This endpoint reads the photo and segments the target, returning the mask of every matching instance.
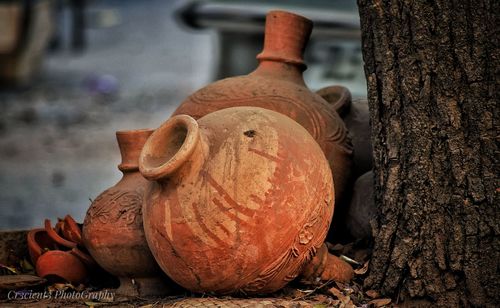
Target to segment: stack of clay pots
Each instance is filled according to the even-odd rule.
[[[280,11],[272,11],[267,16],[264,49],[257,57],[260,63],[255,71],[248,75],[221,80],[197,91],[180,104],[173,116],[156,130],[119,131],[117,137],[123,160],[118,167],[124,174],[122,180],[96,198],[87,213],[83,228],[83,243],[99,265],[120,278],[122,291],[127,294],[132,290],[166,290],[164,273],[182,287],[197,292],[261,294],[276,291],[298,276],[346,281],[352,278],[352,267],[329,254],[324,244],[336,203],[340,202],[348,189],[352,164],[352,147],[347,130],[338,113],[350,102],[350,93],[340,86],[327,95],[337,97],[329,102],[307,88],[302,78],[305,65],[302,58],[313,24],[303,17]]]

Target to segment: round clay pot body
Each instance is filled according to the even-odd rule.
[[[260,63],[256,70],[248,75],[224,79],[211,84],[197,91],[187,98],[175,111],[173,115],[186,114],[196,119],[215,111],[230,107],[243,106],[249,106],[260,107],[278,112],[291,118],[303,126],[314,138],[320,146],[330,164],[334,179],[336,200],[340,200],[349,185],[352,154],[352,148],[347,130],[336,111],[336,107],[330,104],[319,95],[310,91],[305,85],[302,74],[306,67],[303,61],[302,56],[312,28],[312,22],[304,17],[281,11],[272,11],[267,15],[266,22],[265,39],[263,52],[256,57]]]
[[[235,107],[214,112],[196,121],[188,115],[178,115],[165,122],[146,142],[139,161],[141,173],[148,179],[156,181],[145,196],[143,214],[146,237],[154,256],[163,270],[179,285],[196,292],[214,292],[222,294],[238,292],[251,293],[267,293],[277,290],[296,277],[324,241],[334,209],[333,183],[327,160],[318,145],[305,129],[289,118],[273,111],[254,107]]]
[[[120,278],[120,287],[117,292],[123,294],[134,295],[134,288],[131,284],[131,279],[135,280],[142,291],[157,293],[156,288],[150,289],[155,283],[162,284],[157,275],[161,272],[148,248],[143,229],[142,210],[143,195],[149,183],[138,171],[138,157],[145,142],[154,130],[133,130],[131,131],[118,131],[116,135],[122,158],[122,162],[118,167],[123,173],[122,179],[114,186],[106,190],[95,199],[86,214],[83,227],[83,241],[85,246],[96,261],[102,268]]]

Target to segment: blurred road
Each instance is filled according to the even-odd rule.
[[[117,182],[122,175],[116,167],[120,159],[114,131],[159,126],[170,114],[175,106],[188,94],[209,81],[213,54],[211,40],[215,39],[210,33],[190,32],[180,29],[172,18],[173,1],[110,1],[102,0],[92,2],[88,12],[90,16],[98,16],[101,9],[117,9],[120,20],[116,26],[87,29],[88,48],[82,55],[76,55],[67,50],[49,55],[44,64],[41,74],[29,89],[0,91],[0,229],[17,229],[41,226],[44,218],[55,218],[70,214],[81,222],[90,203],[100,192]]]

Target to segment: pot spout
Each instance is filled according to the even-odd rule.
[[[187,115],[178,115],[171,118],[156,130],[147,140],[141,152],[139,159],[139,169],[142,175],[147,179],[153,181],[160,181],[168,178],[178,171],[181,166],[191,159],[192,155],[198,147],[200,142],[200,130],[197,122],[191,117]]]

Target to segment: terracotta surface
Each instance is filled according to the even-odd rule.
[[[46,249],[51,250],[57,249],[57,245],[48,235],[44,228],[37,228],[39,229],[34,229],[28,232],[27,237],[28,250],[33,264],[35,264],[38,259],[43,253]]]
[[[142,130],[118,131],[116,135],[123,162],[118,167],[123,173],[122,179],[114,186],[106,190],[95,199],[88,210],[83,227],[83,243],[93,257],[102,268],[120,279],[120,287],[116,293],[131,295],[147,295],[164,294],[168,290],[159,274],[162,274],[148,248],[143,230],[142,213],[141,209],[145,190],[149,183],[138,171],[138,157],[145,142],[154,130],[146,129]]]
[[[46,228],[35,229],[30,231],[27,236],[28,250],[38,276],[51,280],[60,281],[66,281],[77,285],[86,281],[88,277],[88,271],[80,257],[75,255],[72,251],[67,251],[59,250],[59,245],[53,238],[56,233],[50,226],[50,221],[46,220]],[[47,231],[50,227],[51,236]],[[80,252],[81,256],[85,256],[85,253]],[[70,242],[62,242],[66,245]]]
[[[148,179],[156,182],[145,195],[143,211],[146,237],[153,254],[163,270],[175,281],[185,288],[198,292],[233,293],[266,293],[275,291],[296,277],[322,244],[329,227],[334,207],[333,183],[328,163],[319,146],[304,128],[286,116],[266,109],[251,107],[237,107],[216,111],[196,121],[188,115],[175,116],[158,128],[146,142],[139,161],[140,171]]]
[[[352,154],[352,148],[347,131],[335,108],[317,94],[310,91],[305,85],[302,74],[306,67],[302,58],[312,27],[312,22],[304,17],[281,11],[272,11],[267,14],[266,23],[264,49],[257,57],[260,63],[256,70],[248,75],[220,80],[201,89],[190,96],[179,106],[173,115],[187,114],[197,119],[214,111],[230,107],[243,106],[251,106],[260,107],[276,111],[293,119],[303,126],[312,135],[326,155],[333,173],[337,201],[343,196],[349,184]]]
[[[44,253],[39,257],[36,263],[36,272],[40,277],[55,281],[67,281],[77,286],[77,285],[86,281],[88,277],[88,273],[86,268],[79,258],[67,251],[56,250],[52,250]]]
[[[76,222],[70,215],[66,215],[61,226],[61,232],[65,238],[78,244],[79,245],[83,245],[82,238],[82,232],[80,228]]]

